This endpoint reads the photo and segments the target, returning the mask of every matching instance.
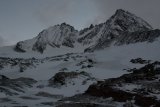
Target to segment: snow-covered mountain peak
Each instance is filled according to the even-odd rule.
[[[52,26],[46,29],[43,29],[47,31],[53,30],[57,28],[61,30],[68,29],[72,31],[75,31],[73,30],[77,31],[78,30],[74,30],[76,29],[72,26],[64,22],[63,23]]]
[[[43,51],[47,48],[45,47],[50,46],[54,48],[58,48],[62,46],[65,46],[73,48],[74,46],[74,45],[78,31],[74,29],[75,28],[65,23],[61,23],[63,24],[53,26],[46,29],[45,29],[38,34],[38,36],[30,40],[29,40],[18,42],[15,49],[18,51],[25,52],[29,50],[32,50],[37,51],[43,53]]]
[[[114,44],[114,42],[122,38],[124,36],[121,36],[125,33],[141,31],[148,31],[152,30],[151,24],[150,26],[146,21],[145,21],[141,18],[140,18],[133,14],[127,11],[120,9],[118,9],[113,16],[112,16],[104,23],[100,24],[92,30],[86,31],[86,34],[83,35],[83,38],[88,38],[89,40],[93,40],[94,37],[94,43],[95,44],[91,46],[84,51],[93,51],[98,49],[102,49],[103,48],[108,47],[113,44]],[[83,40],[85,44],[86,41],[87,40]],[[129,39],[133,40],[132,37]],[[95,35],[95,36],[93,35],[94,33]],[[97,31],[96,33],[94,32]],[[89,36],[90,35],[92,36]]]
[[[129,14],[132,15],[130,14],[134,15],[133,14],[125,10],[121,9],[117,9],[115,13],[116,16],[120,15],[124,15],[127,14],[125,15]]]
[[[133,14],[127,11],[120,9],[118,9],[115,13],[110,19],[106,21],[107,27],[109,24],[110,28],[115,29],[113,28],[117,28],[119,30],[130,32],[145,30],[150,30],[152,29],[151,25],[150,25],[145,21],[141,18],[136,16],[136,15]]]
[[[73,33],[77,33],[78,31],[73,28],[75,27],[72,27],[72,26],[65,23],[61,23],[63,24],[58,25],[60,24],[54,26],[48,27],[50,28],[45,29],[41,32],[38,34],[37,38],[43,37],[47,38],[51,38],[50,39],[55,37],[56,38],[61,36],[65,36],[63,37],[68,36],[67,34]]]

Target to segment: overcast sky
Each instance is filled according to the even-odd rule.
[[[160,0],[0,0],[0,46],[5,45],[11,45],[21,40],[29,39],[36,36],[42,30],[51,26],[65,22],[73,26],[77,29],[79,30],[90,25],[91,24],[97,24],[105,21],[112,15],[113,15],[116,10],[121,8],[129,11],[144,19],[145,20],[155,28],[160,28]]]

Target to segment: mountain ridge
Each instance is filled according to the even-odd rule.
[[[151,25],[150,25],[145,21],[141,18],[129,12],[122,9],[118,9],[115,13],[115,14],[110,17],[106,22],[98,24],[99,25],[92,25],[91,23],[90,27],[86,28],[83,29],[79,31],[77,30],[72,26],[68,24],[64,23],[47,28],[40,32],[37,37],[34,38],[29,40],[23,41],[18,42],[15,47],[14,50],[18,52],[27,52],[28,50],[35,51],[42,53],[46,50],[47,46],[50,46],[54,48],[61,48],[62,46],[72,48],[74,48],[76,44],[80,44],[83,48],[84,45],[84,52],[90,52],[101,49],[111,46],[115,41],[117,43],[113,45],[115,45],[119,44],[117,42],[125,38],[124,35],[126,35],[133,32],[140,32],[144,32],[151,31],[151,33],[153,29]],[[136,41],[139,42],[150,41],[145,39],[139,38],[142,40]],[[132,33],[133,36],[130,35],[130,37],[133,41],[135,33]],[[128,44],[133,43],[137,42],[133,42],[132,43],[130,38],[130,42],[128,42]],[[159,33],[158,29],[153,32],[157,32],[159,35]],[[122,45],[127,43],[121,43],[121,45]],[[158,37],[160,36],[156,36],[154,39]]]

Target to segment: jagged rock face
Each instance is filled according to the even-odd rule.
[[[104,48],[110,46],[112,42],[116,41],[117,39],[118,41],[120,37],[121,39],[121,35],[127,32],[127,33],[130,32],[145,31],[152,30],[152,27],[146,22],[142,19],[138,17],[133,14],[128,12],[121,9],[117,10],[115,14],[108,20],[103,24],[99,31],[101,31],[98,34],[99,37],[97,39],[95,44],[84,51],[92,51]]]
[[[118,35],[117,36],[118,37],[114,37],[115,35],[112,33],[107,35],[112,37],[111,39],[107,39],[105,36],[99,39],[97,43],[98,44],[93,45],[86,49],[85,48],[85,52],[94,52],[92,51],[103,49],[112,45],[116,46],[125,45],[132,44],[140,42],[153,42],[157,39],[156,38],[160,37],[160,30],[157,29],[153,30],[143,30],[132,32],[122,32]]]
[[[156,38],[160,36],[160,30],[156,29],[156,30],[143,31],[131,32],[132,33],[128,32],[123,34],[121,38],[119,38],[115,44],[116,45],[131,44],[131,43],[144,42],[144,41],[153,42]]]
[[[131,13],[130,13],[127,11],[125,11],[121,9],[117,10],[115,14],[105,23],[108,24],[110,27],[111,28],[115,30],[118,30],[131,32],[140,31],[147,30],[151,30],[152,28],[147,22]]]
[[[83,36],[79,39],[81,43],[82,41],[84,45],[85,43],[86,45],[86,38],[89,42],[89,43],[93,42],[93,37],[95,42],[96,40],[98,43],[97,42],[97,46],[99,42],[108,42],[115,38],[116,38],[123,32],[131,32],[140,31],[151,30],[152,28],[149,24],[142,19],[138,17],[133,14],[128,12],[121,9],[118,9],[115,14],[108,20],[104,23],[94,26],[96,27],[91,27],[87,29],[82,30],[79,34]]]
[[[98,43],[97,44],[90,47],[86,49],[85,48],[85,52],[93,52],[93,51],[102,49],[110,46],[111,45],[118,46],[123,45],[127,45],[136,43],[141,42],[154,42],[159,36],[160,38],[160,30],[156,29],[157,30],[150,30],[142,31],[128,32],[124,32],[119,35],[119,37],[111,40],[108,40],[104,38],[105,39],[100,39]]]
[[[89,28],[86,28],[80,31],[79,34],[78,42],[82,43],[84,45],[96,44],[94,43],[98,40],[96,39],[99,38],[99,34],[103,26],[103,24],[100,24],[98,25],[93,26],[92,24]]]
[[[78,31],[77,31],[71,26],[67,24],[63,23],[60,25],[56,25],[47,29],[46,29],[39,33],[39,35],[37,37],[30,40],[18,42],[15,48],[16,51],[25,52],[29,50],[32,50],[37,51],[43,53],[44,50],[46,49],[47,45],[52,47],[54,48],[58,48],[62,46],[62,45],[65,46],[73,48],[74,46],[74,45]]]

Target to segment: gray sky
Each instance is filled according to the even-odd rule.
[[[160,28],[160,0],[0,0],[0,46],[5,45],[9,45],[14,44],[19,41],[22,40],[29,39],[36,36],[42,30],[51,26],[65,22],[73,26],[77,29],[79,30],[90,25],[91,24],[97,24],[103,22],[104,22],[112,15],[113,15],[116,10],[117,9],[121,8],[129,11],[144,19],[155,28]]]

